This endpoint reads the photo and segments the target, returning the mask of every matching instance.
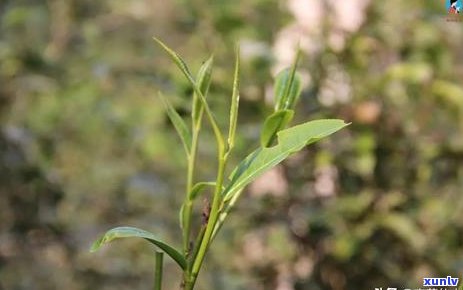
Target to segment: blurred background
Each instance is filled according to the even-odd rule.
[[[423,277],[463,276],[463,23],[446,21],[445,1],[300,0],[172,1],[150,0],[1,0],[0,11],[0,289],[11,290],[151,289],[154,247],[140,240],[122,240],[93,255],[88,250],[94,238],[113,226],[130,225],[150,230],[179,246],[181,239],[177,213],[183,196],[185,167],[182,147],[156,93],[161,90],[187,118],[192,90],[165,54],[152,41],[154,34],[180,53],[195,72],[212,52],[216,57],[210,96],[211,106],[225,129],[231,92],[234,45],[240,43],[242,56],[241,95],[237,148],[230,163],[235,164],[258,144],[261,121],[272,111],[274,75],[292,62],[298,42],[303,50],[300,71],[304,80],[304,90],[294,123],[320,118],[343,118],[353,125],[297,154],[250,185],[208,254],[197,289],[281,289],[373,289],[377,287],[420,287]],[[198,178],[209,181],[215,174],[215,147],[209,127],[205,125],[204,142],[200,143]],[[166,257],[164,289],[179,289],[180,273]]]

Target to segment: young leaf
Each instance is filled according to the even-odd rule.
[[[211,81],[212,68],[213,62],[213,55],[207,61],[203,63],[198,72],[196,79],[197,84],[204,96],[208,96],[207,95]],[[197,124],[199,123],[203,112],[203,107],[200,99],[198,95],[194,93],[193,101],[192,114],[193,123]]]
[[[275,85],[275,95],[274,97],[276,101],[275,108],[275,112],[283,109],[293,109],[302,91],[302,84],[300,75],[297,73],[292,74],[292,69],[285,69],[278,74],[276,78]]]
[[[285,101],[286,103],[285,94],[286,88],[288,84],[290,72],[290,68],[286,68],[284,69],[278,73],[275,79],[274,92],[274,97],[275,105],[274,110],[277,111],[283,109],[284,105]]]
[[[281,110],[274,113],[267,118],[264,123],[261,135],[261,147],[267,147],[271,146],[275,138],[277,133],[286,127],[288,123],[292,120],[294,114],[294,110]]]
[[[302,92],[302,82],[300,74],[296,72],[292,81],[287,98],[287,101],[285,105],[285,109],[294,108],[297,103],[300,96]]]
[[[285,95],[286,99],[286,101],[284,104],[284,109],[288,109],[293,107],[295,104],[296,97],[299,97],[299,95],[295,96],[291,94],[296,83],[295,82],[295,77],[297,76],[296,71],[300,56],[300,50],[299,47],[296,53],[296,56],[293,63],[291,67],[288,84],[286,87]],[[300,87],[300,80],[299,82],[299,89]]]
[[[94,242],[91,248],[91,252],[95,252],[104,245],[116,239],[123,238],[135,237],[142,238],[146,240],[155,245],[161,249],[167,254],[184,270],[186,267],[186,261],[183,255],[178,252],[177,250],[165,243],[160,240],[153,234],[147,231],[132,227],[118,227],[107,231],[104,235]]]
[[[198,96],[205,110],[214,132],[216,138],[219,151],[223,151],[224,145],[224,140],[222,134],[205,98],[199,87],[193,78],[187,65],[180,56],[161,41],[154,37],[153,38],[167,53],[185,76],[192,86],[195,92]]]
[[[228,141],[228,146],[229,150],[234,146],[235,134],[238,114],[239,100],[239,84],[240,62],[240,53],[239,46],[237,46],[235,54],[235,59],[236,57],[235,63],[234,76],[232,96],[230,114],[229,132]]]
[[[188,128],[181,117],[180,116],[168,100],[163,96],[161,92],[158,92],[159,96],[164,103],[166,107],[168,116],[171,121],[173,124],[182,142],[188,157],[191,153],[191,134]]]
[[[247,157],[235,168],[230,177],[231,181],[223,193],[224,197],[223,201],[225,202],[231,199],[233,195],[267,170],[278,164],[290,155],[302,149],[307,145],[315,142],[322,138],[327,136],[335,132],[348,125],[343,120],[331,119],[323,119],[308,122],[283,130],[277,133],[278,139],[278,144],[269,148],[259,148]]]
[[[174,51],[162,42],[162,41],[155,37],[152,38],[168,53],[168,54],[177,66],[182,72],[191,84],[192,84],[196,87],[197,87],[196,83],[188,67],[183,59]]]

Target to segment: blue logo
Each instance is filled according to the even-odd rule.
[[[462,0],[446,0],[446,7],[448,14],[458,14],[463,13],[463,4]]]

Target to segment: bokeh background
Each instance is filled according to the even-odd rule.
[[[304,52],[300,68],[305,84],[295,123],[323,117],[343,118],[353,125],[296,155],[249,186],[208,255],[197,289],[281,289],[373,289],[377,287],[420,287],[423,277],[463,276],[463,22],[447,21],[444,1],[302,0],[169,1],[155,0],[1,0],[0,11],[0,289],[15,290],[151,289],[152,285],[153,247],[141,241],[122,240],[93,255],[87,250],[97,236],[113,226],[128,225],[144,228],[180,245],[177,213],[183,195],[185,166],[182,147],[156,94],[161,89],[183,115],[189,116],[191,88],[151,38],[155,34],[179,52],[195,71],[212,52],[216,57],[210,101],[220,122],[225,128],[232,81],[234,44],[239,43],[242,51],[241,100],[237,147],[231,163],[235,164],[258,144],[261,121],[271,112],[273,75],[292,62],[298,42]],[[215,146],[208,126],[200,146],[198,175],[203,181],[214,178]],[[164,289],[179,289],[180,277],[175,265],[166,258]]]

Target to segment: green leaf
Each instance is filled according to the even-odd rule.
[[[224,145],[224,140],[222,134],[214,117],[211,111],[201,90],[198,85],[193,78],[189,69],[185,62],[176,52],[171,49],[161,41],[155,37],[152,37],[167,53],[185,76],[192,86],[195,92],[198,96],[205,110],[214,132],[216,138],[219,151],[223,151]]]
[[[182,72],[188,80],[194,87],[198,88],[196,83],[188,67],[183,59],[174,51],[162,42],[162,41],[155,37],[152,38],[168,53],[168,54],[177,66]]]
[[[207,95],[211,81],[212,68],[213,62],[213,55],[207,61],[203,63],[198,72],[196,79],[197,84],[204,96],[208,96]],[[203,108],[200,98],[195,92],[193,99],[192,118],[195,124],[199,124],[202,116]]]
[[[225,202],[231,199],[233,195],[267,170],[280,163],[291,154],[300,150],[307,145],[315,142],[322,138],[327,136],[335,132],[348,125],[343,120],[331,119],[323,119],[308,122],[281,131],[277,133],[278,139],[278,144],[269,148],[259,148],[247,157],[235,168],[230,177],[231,181],[223,193]]]
[[[288,123],[292,120],[294,114],[294,110],[281,110],[274,113],[267,118],[264,123],[261,135],[261,147],[267,147],[271,146],[275,138],[277,133],[286,127]]]
[[[214,187],[216,186],[216,182],[197,182],[193,187],[190,193],[189,194],[189,199],[191,200],[195,200],[201,192],[202,191],[208,186]]]
[[[240,63],[240,53],[239,46],[237,46],[235,54],[235,59],[236,57],[235,63],[234,76],[232,96],[230,114],[229,130],[228,143],[228,150],[230,150],[234,145],[235,136],[237,120],[238,115],[239,99],[239,85]]]
[[[163,96],[161,92],[158,92],[159,96],[165,105],[167,110],[167,113],[177,132],[182,142],[186,152],[187,156],[189,156],[191,152],[191,141],[192,139],[191,134],[188,128],[183,120],[168,100]]]
[[[91,248],[91,252],[94,252],[101,248],[103,245],[108,243],[116,239],[136,237],[144,239],[155,245],[161,249],[167,254],[184,270],[186,267],[186,261],[183,255],[175,249],[167,244],[161,241],[153,234],[147,231],[140,229],[132,227],[118,227],[107,231],[104,235],[94,242]]]
[[[275,95],[274,97],[276,101],[275,108],[275,112],[283,109],[293,109],[301,94],[302,90],[302,83],[300,75],[297,73],[292,74],[292,69],[285,69],[277,75],[275,85]]]
[[[293,109],[297,103],[302,92],[302,84],[301,77],[299,73],[295,73],[294,78],[291,84],[291,87],[288,94],[287,101],[285,105],[285,109]]]

